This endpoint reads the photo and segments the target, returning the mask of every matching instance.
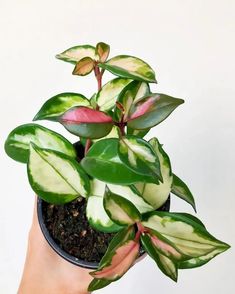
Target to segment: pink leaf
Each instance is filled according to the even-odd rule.
[[[61,119],[63,123],[64,122],[73,124],[88,123],[108,123],[112,122],[112,118],[103,112],[86,107],[75,107],[70,110],[66,111],[63,115]]]
[[[151,235],[151,240],[154,245],[158,248],[159,248],[164,252],[165,252],[167,256],[172,256],[177,259],[180,259],[181,255],[175,248],[159,239],[157,236],[153,235]]]
[[[138,103],[136,109],[132,114],[128,120],[132,120],[137,118],[143,115],[150,110],[152,106],[155,102],[155,101],[159,99],[159,95],[151,96],[147,98],[144,102],[141,103],[141,101]]]
[[[129,240],[123,245],[117,249],[115,254],[113,257],[110,265],[105,267],[102,269],[91,273],[91,274],[94,278],[101,279],[114,280],[122,276],[131,266],[134,262],[139,252],[139,243],[133,240]]]

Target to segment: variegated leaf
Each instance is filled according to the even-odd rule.
[[[100,181],[94,178],[91,182],[91,189],[90,196],[88,197],[86,209],[86,215],[89,222],[91,226],[100,231],[107,232],[114,232],[119,231],[122,227],[119,226],[112,221],[106,212],[103,206],[103,198],[105,191],[105,183]]]
[[[117,99],[117,104],[114,110],[114,113],[116,120],[121,121],[121,119],[125,122],[127,121],[129,117],[129,113],[133,103],[137,103],[142,97],[147,95],[148,94],[150,90],[148,84],[144,82],[137,81],[133,81],[130,83],[122,90]],[[122,109],[121,110],[119,105],[121,105]]]
[[[203,256],[197,257],[184,261],[180,262],[178,265],[179,269],[187,269],[199,267],[204,265],[219,254],[227,250],[229,248],[216,248],[215,250]]]
[[[110,265],[115,254],[117,249],[130,240],[134,240],[135,234],[134,227],[132,226],[130,227],[125,227],[115,235],[111,241],[107,250],[105,254],[101,260],[99,265],[99,269],[97,270],[100,270]],[[101,279],[94,278],[90,284],[88,288],[88,291],[94,291],[102,288],[106,286],[112,282],[112,280],[108,280],[103,278]]]
[[[73,146],[69,141],[59,134],[44,127],[36,124],[24,124],[14,129],[9,135],[5,143],[5,150],[9,157],[15,160],[23,163],[27,163],[29,157],[29,153],[30,143],[32,142],[41,148],[45,148],[54,150],[59,151],[67,155],[75,158],[76,154],[75,150]]]
[[[55,96],[54,96],[45,102],[39,111],[35,116],[33,120],[41,120],[45,119],[48,120],[57,121],[60,116],[68,110],[76,106],[88,106],[90,105],[89,101],[86,97],[81,94],[73,93],[62,93]]]
[[[118,153],[121,160],[125,165],[137,173],[144,175],[148,175],[152,177],[154,182],[156,183],[160,182],[158,180],[162,181],[162,177],[161,173],[159,160],[152,147],[148,142],[140,138],[133,136],[128,135],[120,139]]]
[[[121,196],[133,203],[140,213],[144,213],[155,209],[150,205],[140,196],[134,191],[133,190],[131,186],[125,186],[110,184],[100,181],[94,178],[91,182],[91,195],[96,195],[103,198],[105,191],[106,184],[108,187],[112,192]]]
[[[146,134],[150,131],[150,129],[140,130],[136,130],[129,127],[127,127],[127,134],[129,135],[133,135],[137,137],[144,138]]]
[[[178,273],[177,263],[173,261],[168,257],[160,253],[156,246],[154,244],[149,236],[145,234],[141,236],[141,242],[146,252],[151,256],[158,266],[161,271],[167,276],[169,277],[177,283]]]
[[[88,177],[75,159],[73,159],[59,152],[46,149],[42,149],[31,143],[29,159],[27,167],[28,174],[28,178],[32,188],[38,196],[48,202],[58,204],[63,204],[71,201],[79,196],[86,197],[90,191],[90,183]]]
[[[173,183],[172,187],[171,192],[180,198],[184,200],[190,204],[196,212],[196,207],[194,198],[191,192],[185,183],[178,177],[174,174],[173,175]]]
[[[83,58],[85,57],[89,57],[95,60],[99,59],[98,58],[96,55],[95,51],[95,47],[88,45],[82,45],[78,46],[72,47],[57,55],[55,57],[61,60],[75,64]]]
[[[96,101],[98,105],[100,110],[105,111],[112,109],[115,105],[116,100],[118,96],[125,86],[131,82],[131,79],[117,78],[115,79],[114,79],[105,84],[98,93],[97,96]]]
[[[184,103],[184,100],[178,98],[174,98],[163,94],[150,94],[149,96],[145,97],[137,102],[137,103],[133,105],[130,111],[130,115],[129,120],[127,125],[133,129],[147,129],[152,127],[160,123],[168,117],[180,104]]]
[[[100,56],[99,57],[99,61],[101,62],[105,62],[107,59],[109,55],[110,51],[110,46],[107,44],[103,42],[99,42],[96,46],[96,55]]]
[[[104,198],[104,206],[105,210],[109,216],[112,220],[114,222],[119,225],[131,225],[141,220],[141,216],[140,213],[136,207],[128,200],[110,191],[110,189],[106,186]]]
[[[109,71],[115,75],[126,78],[130,78],[136,80],[144,81],[152,83],[156,83],[156,81],[155,74],[153,70],[147,63],[140,59],[136,57],[125,55],[120,55],[110,59],[105,63],[100,63],[99,66]]]
[[[188,257],[189,259],[206,255],[212,252],[216,249],[221,249],[221,251],[228,249],[228,245],[224,242],[220,241],[209,234],[207,230],[202,226],[188,217],[184,214],[177,213],[159,212],[151,212],[143,216],[143,220],[142,224],[146,227],[152,229],[157,232],[174,245],[177,250]]]
[[[73,75],[77,75],[82,76],[88,75],[94,68],[94,66],[95,64],[93,59],[89,57],[85,57],[83,58],[77,62],[73,71]]]
[[[103,267],[103,268],[91,273],[92,276],[97,279],[104,279],[114,281],[122,277],[134,263],[138,255],[139,251],[139,243],[134,240],[128,240],[128,241],[116,249],[115,253],[112,258],[110,262],[110,265]]]
[[[141,175],[136,173],[125,165],[121,161],[118,156],[118,144],[119,140],[115,138],[101,140],[93,144],[86,155],[86,157],[82,159],[81,163],[86,172],[91,176],[107,183],[115,184],[120,185],[128,185],[143,181],[149,182],[153,182],[152,177],[148,176]]]
[[[72,133],[79,136],[86,138],[90,138],[94,139],[106,136],[111,130],[113,126],[112,118],[103,112],[96,110],[91,109],[87,107],[74,107],[63,114],[60,121],[67,130]]]
[[[158,140],[156,138],[152,138],[149,142],[151,145],[156,154],[159,159],[160,164],[160,168],[162,176],[163,182],[159,182],[159,184],[143,183],[141,182],[136,184],[136,187],[140,193],[140,194],[145,200],[147,202],[153,207],[157,209],[163,205],[166,201],[169,196],[171,189],[173,178],[171,170],[171,167],[170,160],[167,154],[166,154]]]

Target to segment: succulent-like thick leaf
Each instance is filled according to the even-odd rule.
[[[163,94],[152,94],[146,97],[145,97],[132,106],[131,113],[128,123],[128,127],[135,129],[147,129],[152,127],[160,123],[168,117],[175,108],[177,108],[180,104],[184,103],[184,100],[178,98],[174,98]]]
[[[227,250],[229,247],[227,248],[218,248],[211,252],[203,256],[198,257],[194,258],[184,261],[180,262],[178,265],[179,269],[187,269],[199,267],[204,265],[219,254]]]
[[[146,141],[140,138],[133,136],[128,135],[120,139],[119,144],[118,153],[121,160],[126,166],[134,171],[139,174],[152,177],[154,182],[157,183],[162,180],[162,177],[160,167],[159,159],[157,155],[154,151],[151,145]]]
[[[91,195],[95,195],[97,199],[91,200],[93,203],[90,208],[89,200],[94,196],[89,196],[87,208],[87,213],[92,220],[93,226],[98,228],[100,230],[106,231],[108,230],[113,230],[113,223],[108,216],[106,212],[104,214],[104,208],[98,210],[96,207],[100,206],[102,201],[103,206],[103,198],[105,191],[106,184],[112,192],[121,196],[133,203],[133,205],[137,208],[140,213],[143,213],[155,210],[149,204],[145,202],[143,198],[133,191],[130,186],[125,186],[110,184],[94,179],[91,182]],[[97,205],[96,202],[100,202]],[[96,210],[93,213],[93,209]],[[103,228],[102,230],[101,225]],[[110,228],[111,225],[111,229]]]
[[[150,129],[140,130],[136,130],[129,127],[127,127],[127,134],[129,135],[133,135],[141,138],[145,138],[143,137],[148,133]]]
[[[67,155],[75,158],[76,154],[75,150],[73,146],[69,141],[59,134],[46,128],[36,124],[25,124],[20,126],[16,128],[9,134],[5,143],[5,150],[8,156],[15,160],[23,163],[27,163],[29,155],[30,142],[34,143],[41,148],[45,148],[54,150],[59,151]]]
[[[106,187],[104,197],[104,206],[105,210],[109,216],[112,220],[114,222],[119,225],[131,225],[141,220],[141,216],[140,213],[136,207],[128,200],[110,191],[110,190],[107,185]]]
[[[107,286],[111,283],[113,282],[110,280],[100,279],[96,279],[94,278],[89,285],[88,290],[90,292],[98,290]]]
[[[105,136],[111,131],[113,124],[112,118],[103,112],[86,107],[74,107],[63,114],[60,121],[67,130],[72,133],[79,136],[86,138],[91,138],[93,139],[103,137]]]
[[[131,82],[131,80],[130,79],[120,78],[116,78],[112,80],[105,84],[97,94],[97,96],[96,101],[99,106],[100,110],[105,111],[112,109],[114,107],[118,96],[125,86]]]
[[[151,212],[144,215],[142,224],[146,227],[152,229],[160,234],[165,238],[166,243],[168,239],[175,247],[178,251],[187,256],[189,259],[206,255],[214,251],[214,250],[219,249],[222,251],[228,249],[228,245],[225,243],[215,238],[200,224],[184,214],[177,213],[159,212]]]
[[[128,240],[128,241],[116,249],[111,261],[110,260],[110,265],[103,267],[103,268],[91,273],[92,276],[97,279],[104,279],[114,281],[122,277],[134,263],[138,255],[139,251],[139,243],[133,240]]]
[[[116,120],[120,121],[122,117],[123,121],[127,121],[129,117],[129,113],[131,108],[133,104],[140,100],[143,96],[145,96],[150,92],[149,87],[147,83],[138,81],[133,81],[130,83],[122,90],[117,99],[118,104],[122,106],[123,109],[121,111],[116,105],[114,112],[114,113]]]
[[[140,194],[145,200],[149,204],[156,209],[157,209],[163,205],[166,201],[169,196],[171,189],[173,178],[171,170],[171,167],[170,160],[167,154],[166,154],[158,140],[156,138],[152,138],[149,142],[156,154],[159,159],[160,164],[160,168],[162,176],[163,182],[159,182],[159,184],[143,183],[137,183],[136,186]]]
[[[85,57],[83,58],[77,62],[73,71],[73,75],[77,75],[82,76],[88,75],[94,68],[94,60],[90,57]]]
[[[78,46],[72,47],[59,54],[56,55],[56,59],[57,58],[61,60],[75,64],[83,58],[85,57],[89,57],[96,60],[97,58],[95,51],[95,47],[88,45],[82,45]]]
[[[73,93],[62,93],[55,96],[54,96],[45,102],[39,111],[35,116],[33,120],[41,120],[45,119],[48,120],[57,121],[60,116],[68,110],[76,106],[88,106],[90,105],[89,101],[86,97],[81,94]]]
[[[112,221],[106,212],[103,206],[103,198],[102,196],[90,195],[87,200],[86,213],[87,218],[91,226],[98,231],[107,232],[109,233],[118,231],[122,228]]]
[[[110,59],[105,63],[100,63],[99,66],[109,71],[115,75],[126,78],[130,78],[135,80],[144,81],[152,83],[156,83],[156,81],[155,74],[153,70],[147,63],[140,59],[136,57],[125,55],[120,55]]]
[[[110,46],[107,44],[103,42],[99,42],[96,46],[96,55],[100,56],[99,57],[99,61],[101,62],[105,62],[107,59],[109,55],[110,51]]]
[[[140,181],[153,182],[152,178],[148,176],[144,176],[136,173],[130,169],[122,163],[118,156],[118,146],[119,140],[115,138],[105,139],[99,141],[92,145],[87,154],[85,158],[82,159],[81,163],[86,172],[91,176],[107,183],[122,185],[129,185]]]
[[[176,282],[178,277],[178,272],[177,263],[171,260],[171,259],[160,253],[156,247],[151,240],[151,238],[147,235],[146,234],[141,236],[141,242],[145,250],[153,259],[156,263],[161,271],[166,275]]]
[[[90,183],[88,177],[78,163],[73,159],[59,152],[46,149],[42,149],[31,143],[29,159],[27,167],[28,174],[28,178],[32,188],[39,197],[50,203],[59,204],[63,204],[71,201],[80,196],[86,197],[90,191]]]
[[[178,177],[174,174],[173,175],[173,183],[172,187],[171,192],[180,198],[184,200],[190,204],[196,212],[196,207],[194,198],[191,192],[185,183]]]
[[[133,240],[135,236],[135,232],[133,226],[129,227],[125,227],[115,235],[111,241],[107,250],[106,253],[101,260],[99,265],[99,269],[101,269],[105,267],[106,266],[110,265],[113,257],[116,253],[116,249],[125,243],[129,240]],[[112,280],[102,279],[95,279],[97,278],[93,279],[88,288],[88,291],[94,291],[102,288],[106,286],[112,282]]]
[[[122,227],[119,226],[112,221],[106,212],[103,206],[103,198],[105,190],[105,183],[102,182],[94,178],[91,182],[91,190],[90,195],[87,200],[86,213],[87,218],[91,226],[100,231],[107,232],[114,232],[119,231]]]

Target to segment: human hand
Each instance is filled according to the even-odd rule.
[[[87,294],[87,288],[92,279],[92,278],[89,274],[90,270],[79,267],[72,264],[65,260],[56,253],[52,249],[47,242],[44,237],[39,226],[36,208],[36,200],[35,202],[33,220],[29,235],[27,252],[25,264],[21,282],[19,287],[18,294]]]

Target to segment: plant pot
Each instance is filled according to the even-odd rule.
[[[47,204],[43,201],[43,200],[38,197],[37,202],[37,211],[39,224],[43,234],[48,243],[55,252],[68,261],[78,266],[90,269],[95,269],[97,268],[99,263],[97,262],[92,262],[83,260],[76,257],[68,253],[60,247],[60,246],[54,239],[51,235],[45,223],[44,217],[43,214],[43,205]],[[160,208],[157,210],[164,211],[169,211],[170,205],[170,197],[169,197],[165,204]],[[145,255],[145,252],[141,247],[140,254],[140,258],[144,253]]]
[[[84,260],[73,255],[67,252],[63,247],[64,247],[62,243],[54,238],[51,230],[48,228],[47,223],[45,211],[49,206],[53,206],[53,209],[70,209],[69,205],[65,206],[51,205],[47,203],[38,197],[37,202],[37,211],[39,224],[43,234],[48,243],[55,252],[61,256],[61,257],[75,265],[85,268],[92,269],[98,269],[99,260],[95,261],[90,261]],[[76,142],[74,146],[77,152],[78,160],[79,161],[83,158],[84,151],[83,147],[80,142]],[[164,211],[169,211],[170,205],[170,195],[168,199],[163,206],[157,210]],[[110,241],[113,235],[106,233],[101,233],[97,233],[100,237],[106,238],[108,234]],[[80,219],[84,224],[85,212],[84,215],[79,216],[76,220],[79,224]],[[140,259],[145,253],[142,247],[140,250],[139,257]],[[88,230],[92,232],[92,229],[89,224],[87,220],[85,226],[88,226]],[[108,245],[109,244],[104,244],[104,250]],[[79,201],[75,204],[79,206]],[[80,239],[81,238],[77,238],[79,244]],[[94,234],[96,234],[96,232],[93,230]],[[65,227],[65,233],[67,233]],[[71,231],[69,234],[71,237]],[[69,217],[71,220],[71,215]],[[102,256],[99,257],[102,258]],[[82,206],[82,201],[81,204]],[[68,225],[67,228],[68,230]],[[74,234],[75,236],[75,231]]]

